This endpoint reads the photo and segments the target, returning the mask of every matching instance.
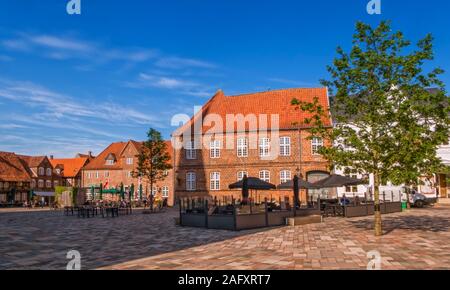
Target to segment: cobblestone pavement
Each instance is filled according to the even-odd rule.
[[[416,209],[403,213],[388,215],[383,217],[385,235],[379,239],[373,236],[371,217],[354,219],[330,218],[321,224],[293,227],[286,227],[238,232],[221,231],[178,227],[174,225],[174,218],[178,213],[175,209],[159,214],[146,215],[136,212],[132,215],[113,219],[79,219],[75,217],[64,217],[61,212],[0,212],[0,269],[65,269],[67,262],[66,255],[69,250],[78,250],[82,255],[82,269],[104,268],[109,269],[365,269],[368,263],[367,252],[374,250],[379,251],[382,257],[382,269],[450,269],[450,207],[440,207],[432,209]]]

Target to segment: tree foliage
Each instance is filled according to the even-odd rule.
[[[322,148],[320,153],[336,167],[343,168],[349,167],[361,173],[372,173],[375,178],[375,195],[380,184],[389,180],[395,184],[415,184],[420,176],[427,175],[443,170],[442,162],[437,156],[437,147],[449,141],[449,109],[444,84],[438,77],[444,72],[441,68],[427,69],[426,62],[434,59],[432,35],[428,35],[421,39],[414,49],[401,32],[392,32],[389,22],[383,22],[375,28],[360,22],[356,26],[351,52],[346,52],[339,46],[333,64],[327,67],[331,80],[323,80],[322,84],[328,87],[332,96],[330,113],[316,101],[310,104],[293,99],[292,104],[301,110],[313,113],[313,117],[304,121],[313,125],[312,134],[332,141],[336,146]],[[331,113],[334,121],[334,129],[325,128],[322,119]]]
[[[153,185],[158,181],[164,180],[166,176],[165,172],[173,167],[170,163],[171,158],[168,150],[168,146],[162,138],[161,133],[156,130],[152,128],[147,134],[148,138],[144,143],[138,155],[138,164],[136,170],[132,173],[136,177],[140,177],[144,178],[148,180],[150,184],[150,188],[153,189]]]

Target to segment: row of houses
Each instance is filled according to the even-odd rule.
[[[134,177],[132,173],[137,167],[137,156],[142,147],[142,142],[133,141],[112,143],[95,157],[90,154],[70,159],[54,159],[50,157],[33,157],[4,153],[0,153],[0,202],[10,199],[11,188],[15,188],[15,198],[24,199],[24,194],[29,188],[44,192],[50,191],[59,185],[85,188],[86,192],[101,185],[107,189],[123,185],[126,192],[135,187],[133,194],[137,198],[137,189],[142,188],[144,197],[150,194],[158,195],[167,200],[169,205],[173,205],[178,197],[193,197],[210,196],[220,198],[224,196],[232,196],[239,198],[240,192],[227,189],[230,184],[242,179],[244,175],[256,177],[274,184],[281,184],[297,175],[311,182],[322,179],[330,174],[329,165],[317,151],[323,146],[332,146],[326,141],[319,138],[311,138],[308,125],[302,122],[309,114],[297,110],[290,104],[293,98],[310,103],[316,98],[323,107],[329,108],[329,96],[326,88],[309,88],[280,90],[233,96],[227,96],[219,90],[188,122],[173,133],[171,141],[166,141],[172,158],[173,168],[165,173],[166,178],[151,188],[146,180]],[[438,173],[433,177],[427,177],[428,184],[422,189],[446,198],[450,192],[447,175]],[[326,192],[327,196],[345,195],[364,195],[371,188],[366,186],[356,186]],[[256,193],[255,198],[281,198],[293,194],[285,191],[272,191],[265,193]],[[439,150],[442,160],[450,164],[450,147],[444,144]],[[309,190],[301,192],[301,200],[305,202],[307,197],[324,193]],[[331,128],[332,118],[322,121]],[[390,185],[386,184],[385,189],[392,189]]]

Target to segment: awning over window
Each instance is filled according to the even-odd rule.
[[[55,196],[55,192],[35,192],[33,193],[37,196],[46,197],[51,197]]]

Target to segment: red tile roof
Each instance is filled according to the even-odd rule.
[[[66,178],[75,178],[79,173],[83,166],[85,166],[88,160],[88,158],[73,158],[69,159],[50,159],[51,164],[54,168],[59,167],[62,169],[62,176]]]
[[[221,90],[214,96],[203,106],[202,110],[193,117],[190,122],[178,129],[174,134],[176,136],[181,134],[188,128],[193,128],[193,121],[202,117],[205,124],[205,118],[209,115],[215,114],[221,117],[223,121],[223,132],[227,132],[226,127],[226,114],[236,115],[241,114],[245,117],[251,114],[255,115],[257,119],[263,114],[267,115],[267,123],[264,122],[258,123],[258,129],[272,129],[271,114],[279,114],[279,129],[299,129],[293,123],[302,123],[304,119],[312,115],[296,109],[291,105],[291,101],[295,98],[301,101],[309,102],[313,102],[315,97],[317,97],[321,105],[328,109],[329,103],[327,88],[296,88],[291,89],[277,90],[258,93],[238,95],[236,96],[225,96]],[[210,129],[218,124],[212,123],[212,126],[203,125],[203,134],[207,131],[211,133],[220,133],[215,130]],[[331,125],[331,119],[324,120],[326,125]],[[237,125],[235,121],[234,126],[234,131],[237,131]],[[247,123],[245,130],[250,130]],[[308,126],[302,125],[306,128]]]
[[[139,152],[143,146],[143,142],[133,141],[135,140],[131,140],[127,142],[116,142],[111,144],[94,159],[87,164],[83,169],[86,170],[109,169],[113,170],[117,169],[119,170],[123,168],[123,165],[120,158],[124,150],[129,143],[133,145],[137,150]],[[106,165],[106,158],[112,154],[115,156],[117,160],[113,165]],[[165,141],[168,147],[168,151],[171,157],[173,153],[173,149],[171,141]]]
[[[35,168],[37,167],[45,160],[46,156],[32,156],[20,155],[16,155],[25,162],[29,168]]]
[[[14,182],[18,182],[22,181],[22,182],[31,180],[31,176],[29,174],[25,164],[23,162],[16,154],[7,152],[0,152],[0,181]]]

